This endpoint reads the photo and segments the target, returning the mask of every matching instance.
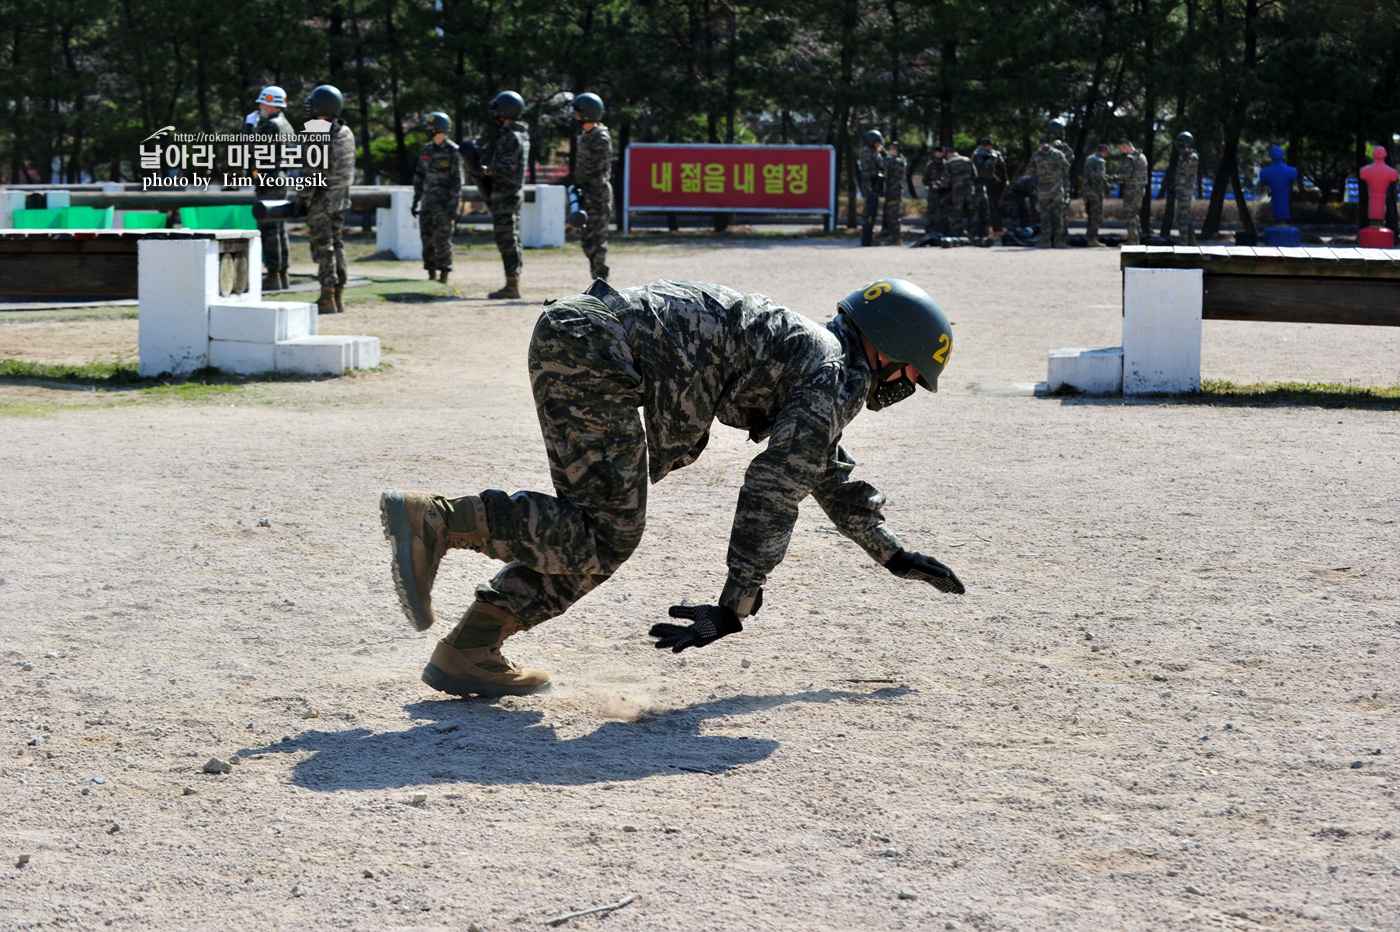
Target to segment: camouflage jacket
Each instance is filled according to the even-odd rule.
[[[1148,184],[1149,174],[1147,162],[1145,156],[1141,151],[1134,148],[1131,152],[1125,155],[1119,177],[1119,183],[1123,189],[1138,188],[1144,188]]]
[[[583,132],[578,136],[574,172],[576,182],[588,203],[611,202],[612,143],[608,128],[603,123],[596,123],[592,129]]]
[[[882,159],[876,151],[873,145],[865,145],[858,154],[857,166],[858,180],[862,195],[868,197],[874,195],[874,183],[876,178],[882,175]]]
[[[956,195],[972,192],[975,173],[972,159],[955,152],[946,158],[944,172],[944,185]]]
[[[501,130],[492,147],[488,171],[491,179],[491,204],[513,202],[523,198],[522,191],[529,158],[529,125],[516,119]]]
[[[750,599],[784,557],[802,500],[811,494],[840,531],[882,564],[902,548],[898,538],[886,528],[882,510],[886,497],[870,484],[850,478],[856,464],[840,445],[841,433],[866,403],[872,375],[855,330],[842,315],[824,326],[759,294],[745,294],[714,284],[665,280],[616,292],[600,280],[587,293],[599,298],[626,331],[634,365],[642,380],[643,411],[652,482],[696,460],[707,444],[713,421],[746,431],[751,440],[768,444],[749,464],[739,494],[728,554],[729,574],[720,603],[732,609]]]
[[[295,130],[281,110],[270,116],[265,116],[260,118],[253,131],[256,135],[276,137],[282,136],[296,137]],[[280,185],[270,185],[258,184],[256,197],[264,197],[270,195],[283,198],[288,189]],[[288,173],[280,168],[272,170],[255,172],[261,182],[269,179],[285,177]],[[276,139],[277,144],[285,144],[290,140]],[[280,162],[281,156],[280,152],[278,156]]]
[[[931,156],[924,169],[923,180],[926,187],[928,196],[932,197],[935,193],[943,189],[946,159],[936,156]]]
[[[353,133],[347,125],[338,120],[332,126],[330,133],[329,163],[326,172],[326,184],[328,188],[349,187],[354,181],[356,147]]]
[[[1062,198],[1066,190],[1066,181],[1068,177],[1069,167],[1064,155],[1053,146],[1046,146],[1036,150],[1032,155],[1028,169],[1028,174],[1036,179],[1038,197],[1043,200],[1049,198]]]
[[[464,181],[463,160],[458,145],[450,139],[446,139],[440,144],[430,141],[426,144],[415,171],[413,183],[415,201],[421,201],[427,208],[449,209],[454,210],[459,206]]]
[[[1006,182],[1008,178],[1003,156],[997,149],[985,150],[978,146],[973,152],[971,157],[975,171],[975,177],[978,182]]]
[[[907,160],[900,154],[899,156],[890,156],[881,160],[885,177],[884,195],[886,199],[898,199],[903,197],[903,188],[907,166]]]
[[[1094,197],[1100,199],[1105,198],[1107,181],[1106,161],[1097,153],[1087,158],[1083,168],[1082,177],[1082,190],[1085,197]]]
[[[1189,200],[1195,198],[1199,168],[1199,155],[1193,150],[1186,153],[1184,157],[1179,157],[1175,177],[1174,190],[1177,198]]]

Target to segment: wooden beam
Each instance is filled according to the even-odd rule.
[[[1379,280],[1367,278],[1308,278],[1296,276],[1224,275],[1206,273],[1204,277],[1202,319],[1386,326],[1400,326],[1400,280]]]

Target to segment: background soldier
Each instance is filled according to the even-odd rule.
[[[353,133],[340,117],[344,102],[341,92],[332,85],[322,85],[315,88],[304,104],[306,116],[331,122],[328,164],[324,173],[326,186],[307,186],[300,195],[309,199],[306,212],[308,235],[313,259],[317,262],[321,292],[317,302],[319,313],[343,313],[343,289],[347,275],[343,238],[344,217],[351,205],[349,189],[354,180],[355,160],[355,143]]]
[[[923,176],[927,199],[925,232],[948,233],[948,214],[947,209],[948,195],[945,178],[945,151],[943,146],[939,145],[933,147],[929,160],[925,166]]]
[[[889,148],[890,154],[882,160],[884,179],[884,192],[885,202],[881,236],[890,240],[892,245],[903,245],[902,233],[903,187],[907,163],[902,153],[902,144],[898,141],[891,141]]]
[[[414,174],[414,198],[411,212],[419,219],[424,268],[428,271],[429,280],[438,280],[445,284],[453,267],[452,238],[460,211],[461,191],[464,181],[462,156],[456,143],[446,137],[451,130],[451,120],[445,112],[435,110],[425,121],[432,137],[425,147]]]
[[[973,153],[975,213],[971,234],[978,238],[986,238],[992,229],[1001,229],[1001,220],[998,206],[993,194],[994,185],[1008,183],[1007,171],[1002,154],[994,148],[991,139],[983,137]]]
[[[1124,157],[1119,176],[1120,190],[1124,208],[1127,227],[1127,245],[1141,245],[1141,219],[1140,215],[1143,197],[1149,180],[1149,170],[1145,156],[1126,137],[1119,142],[1119,148]]]
[[[572,104],[574,119],[582,123],[574,169],[574,177],[587,218],[582,231],[582,248],[589,261],[591,277],[607,280],[610,272],[607,262],[607,241],[612,205],[611,175],[612,169],[612,144],[608,127],[601,122],[604,111],[603,101],[596,94],[586,93],[575,97]]]
[[[884,147],[882,134],[877,130],[872,129],[865,134],[864,140],[865,144],[858,155],[857,166],[857,176],[861,193],[866,198],[861,219],[861,246],[873,246],[873,224],[879,210],[879,203],[884,181],[883,166]]]
[[[1103,243],[1099,242],[1098,236],[1103,214],[1103,204],[1106,194],[1107,184],[1117,178],[1107,173],[1105,156],[1109,154],[1111,148],[1105,143],[1099,143],[1095,153],[1086,159],[1082,177],[1082,188],[1087,220],[1087,245],[1091,247],[1103,247]]]
[[[975,171],[971,159],[960,154],[954,149],[946,158],[944,168],[944,181],[949,197],[947,213],[950,232],[958,236],[966,235],[969,226],[974,218],[976,209],[974,190],[974,181]]]
[[[1019,179],[1007,187],[1002,199],[1005,218],[1018,232],[1034,225],[1034,217],[1033,213],[1037,203],[1037,191],[1036,180],[1028,175],[1024,175]]]
[[[1175,145],[1178,150],[1178,159],[1174,187],[1176,198],[1176,223],[1178,234],[1185,245],[1196,246],[1196,239],[1193,220],[1191,216],[1191,202],[1195,195],[1199,168],[1199,156],[1193,151],[1194,137],[1190,132],[1181,132],[1176,136]]]
[[[263,259],[267,272],[263,285],[263,291],[286,289],[289,285],[289,241],[285,221],[264,221],[257,224],[261,236]],[[275,138],[270,141],[280,145],[288,142],[297,135],[282,111],[286,105],[286,92],[279,86],[267,86],[258,95],[257,121],[252,132],[258,135],[290,138]],[[258,182],[255,191],[255,199],[283,199],[287,197],[286,186],[270,183],[275,179],[284,179],[286,173],[279,168],[268,172],[254,172]]]
[[[1042,226],[1040,248],[1051,246],[1058,248],[1067,248],[1067,205],[1063,194],[1069,171],[1069,167],[1064,155],[1052,145],[1049,137],[1041,137],[1039,149],[1032,155],[1028,173],[1035,178]]]
[[[498,121],[500,129],[491,150],[490,161],[482,170],[491,183],[487,202],[493,219],[493,230],[495,241],[502,258],[506,280],[502,288],[489,294],[492,299],[520,299],[519,280],[523,266],[519,217],[524,198],[523,189],[526,168],[529,158],[529,126],[520,120],[524,110],[524,99],[513,90],[498,93],[490,105],[490,115]]]
[[[952,350],[951,326],[933,299],[909,282],[885,278],[842,298],[836,318],[824,325],[760,296],[705,283],[660,281],[619,292],[602,281],[545,309],[533,332],[528,355],[531,382],[556,493],[487,491],[459,498],[394,490],[380,496],[381,520],[393,548],[392,571],[401,605],[412,626],[422,632],[436,621],[430,594],[442,559],[449,548],[469,548],[506,563],[435,650],[422,676],[432,688],[457,695],[517,695],[543,692],[551,686],[548,672],[517,667],[500,653],[505,638],[559,615],[611,576],[634,551],[643,536],[647,486],[699,457],[714,421],[742,427],[768,447],[747,466],[729,542],[728,578],[714,605],[673,605],[668,613],[692,625],[656,624],[650,631],[658,646],[678,653],[738,632],[763,603],[763,584],[786,554],[801,500],[811,495],[841,532],[899,578],[926,582],[945,593],[965,591],[951,568],[906,548],[884,522],[883,493],[850,475],[855,463],[839,443],[844,428],[865,406],[876,411],[913,395],[916,384],[933,391]]]

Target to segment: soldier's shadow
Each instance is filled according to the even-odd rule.
[[[584,736],[560,738],[538,710],[511,710],[483,701],[423,701],[406,707],[412,717],[423,722],[400,731],[375,733],[364,729],[313,731],[266,747],[246,749],[242,755],[311,752],[292,767],[292,783],[316,791],[391,789],[434,783],[581,785],[636,780],[659,774],[691,772],[718,773],[767,759],[780,743],[766,738],[699,734],[700,725],[708,719],[761,712],[787,704],[891,700],[912,692],[906,685],[866,693],[825,689],[767,696],[744,695],[688,706],[632,721],[609,721]]]

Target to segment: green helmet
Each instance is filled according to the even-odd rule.
[[[871,129],[864,135],[864,142],[868,145],[883,144],[883,135],[879,130]]]
[[[434,111],[427,116],[423,124],[430,129],[433,134],[440,133],[450,133],[451,129],[451,119],[447,114],[441,111]]]
[[[600,122],[604,113],[604,103],[598,95],[591,93],[583,93],[574,97],[572,103],[572,109],[580,114],[583,121],[594,123]]]
[[[304,111],[308,117],[328,116],[333,117],[339,116],[343,107],[343,96],[337,88],[331,85],[320,85],[315,88],[304,102]]]
[[[1174,143],[1177,148],[1188,148],[1194,146],[1194,136],[1189,132],[1183,131],[1176,136]]]
[[[517,93],[513,91],[505,91],[498,94],[492,101],[489,108],[490,115],[498,119],[519,119],[524,112],[525,106],[523,98]]]
[[[909,281],[894,279],[880,279],[854,292],[838,302],[838,307],[849,315],[859,330],[884,357],[901,365],[914,365],[920,375],[919,383],[931,391],[937,391],[938,378],[949,360],[953,344],[950,323],[939,305],[923,290]]]

